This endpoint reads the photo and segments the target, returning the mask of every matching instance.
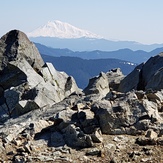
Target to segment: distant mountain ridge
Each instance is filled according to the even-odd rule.
[[[86,30],[81,29],[67,23],[63,22],[56,20],[58,21],[50,21],[46,24],[38,28],[31,32],[27,33],[27,34],[31,41],[45,45],[49,47],[58,48],[67,48],[74,51],[91,51],[95,50],[108,51],[113,51],[126,48],[133,50],[138,50],[151,51],[154,49],[158,48],[163,47],[163,44],[155,44],[147,45],[143,44],[133,41],[116,41],[105,39],[103,37]]]
[[[92,51],[84,51],[80,52],[78,51],[74,51],[67,49],[52,48],[36,43],[35,44],[42,55],[43,54],[44,54],[56,57],[64,56],[79,57],[83,59],[98,59],[113,58],[127,61],[135,63],[140,63],[144,62],[152,56],[153,56],[160,53],[161,52],[163,52],[163,46],[162,48],[158,48],[153,50],[149,52],[148,52],[141,50],[134,51],[129,49],[122,49],[114,51],[102,51],[98,50]]]
[[[46,46],[54,48],[58,48],[65,49],[65,48],[69,49],[73,51],[92,51],[96,50],[105,51],[115,51],[121,49],[130,49],[134,51],[139,50],[141,50],[149,52],[153,50],[154,49],[163,47],[163,44],[153,44],[149,45],[141,44],[137,42],[131,41],[114,41],[103,39],[85,38],[75,38],[71,39],[48,37],[30,37],[29,39],[33,42],[42,44]]]
[[[86,30],[80,29],[67,23],[56,20],[57,21],[50,21],[45,25],[36,29],[33,31],[26,34],[30,37],[49,37],[66,38],[80,38],[84,37],[91,38],[102,38],[102,37],[98,35]]]

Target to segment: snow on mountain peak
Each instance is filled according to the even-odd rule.
[[[50,21],[45,25],[41,27],[40,27],[33,31],[26,34],[30,37],[41,37],[39,36],[46,37],[50,37],[67,38],[79,38],[83,37],[92,38],[102,38],[102,37],[98,35],[93,33],[86,30],[83,30],[73,26],[67,23],[56,20],[57,21]]]

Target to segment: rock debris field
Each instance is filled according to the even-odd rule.
[[[83,90],[79,89],[73,77],[68,75],[64,72],[57,71],[51,63],[45,63],[34,44],[30,42],[26,35],[22,32],[17,30],[12,30],[0,38],[0,162],[5,163],[24,163],[28,162],[35,163],[47,162],[66,163],[89,163],[93,162],[106,163],[131,163],[135,162],[158,163],[163,163],[163,53],[157,54],[149,59],[147,62],[139,65],[128,75],[124,76],[119,68],[108,70],[107,74],[99,71],[99,75],[89,80],[88,86]]]

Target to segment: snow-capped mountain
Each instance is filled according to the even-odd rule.
[[[58,21],[50,21],[45,25],[41,27],[40,27],[33,31],[29,33],[27,33],[28,37],[49,37],[66,38],[80,38],[84,37],[89,38],[103,38],[98,35],[93,33],[86,30],[83,30],[73,26],[67,23],[63,22],[56,20]]]

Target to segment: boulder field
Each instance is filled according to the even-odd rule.
[[[75,163],[100,162],[120,163],[131,162],[163,162],[163,70],[163,52],[151,58],[146,62],[139,65],[128,75],[124,76],[119,68],[110,70],[106,73],[102,72],[97,76],[91,79],[87,87],[83,90],[79,89],[73,77],[66,74],[67,73],[57,71],[52,63],[44,63],[40,54],[35,46],[22,31],[12,30],[0,38],[0,162],[9,162],[21,163],[30,162],[71,162]]]

